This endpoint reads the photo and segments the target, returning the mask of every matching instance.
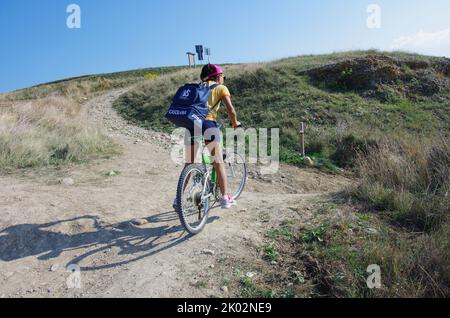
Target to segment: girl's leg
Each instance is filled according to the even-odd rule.
[[[185,167],[191,164],[195,163],[195,161],[199,147],[198,143],[193,140],[193,134],[194,133],[187,129],[185,131],[184,141],[185,147]]]
[[[185,168],[189,165],[195,163],[196,155],[197,157],[198,147],[199,149],[197,142],[191,143],[191,136],[190,132],[186,129],[185,138],[185,164],[184,168]],[[176,199],[174,199],[172,207],[175,209],[177,204]],[[183,190],[185,191],[188,184],[188,180],[185,185],[184,189]]]
[[[189,165],[195,163],[195,161],[197,154],[198,148],[199,148],[197,143],[195,143],[191,145],[185,145],[185,168]],[[189,182],[186,182],[184,190],[185,190],[188,183]]]
[[[198,148],[199,148],[197,143],[195,143],[191,145],[185,145],[185,167],[191,164],[195,163],[196,155],[197,157]]]
[[[223,160],[223,153],[219,143],[217,142],[208,142],[210,143],[206,143],[206,145],[211,154],[214,158],[214,167],[218,175],[219,186],[222,194],[224,197],[227,193],[228,195],[227,177]]]

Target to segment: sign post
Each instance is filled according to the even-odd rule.
[[[208,63],[210,63],[210,61],[211,49],[209,48],[205,48],[205,53],[208,57]]]
[[[189,52],[187,52],[189,63],[189,67],[194,67],[194,69],[196,65],[195,64],[195,53]]]
[[[301,156],[304,157],[306,156],[305,149],[305,125],[302,121],[299,132],[300,134],[300,142]]]

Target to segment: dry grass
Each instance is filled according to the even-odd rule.
[[[148,68],[129,71],[95,75],[84,76],[57,81],[19,90],[6,94],[0,94],[0,103],[10,101],[18,101],[31,100],[52,97],[66,97],[78,102],[81,102],[100,93],[108,90],[121,88],[130,86],[134,84],[142,81],[150,74],[155,77],[178,70],[181,67],[162,67],[160,68]]]
[[[69,162],[81,162],[95,157],[117,153],[117,146],[97,129],[89,124],[86,117],[86,112],[81,105],[87,100],[102,92],[131,85],[144,79],[144,73],[148,73],[147,69],[128,72],[91,76],[65,80],[41,85],[5,94],[0,94],[0,169],[4,171],[19,168],[33,167],[58,164]],[[171,70],[167,69],[155,69],[156,74]]]
[[[361,180],[360,184],[354,191],[355,196],[362,201],[367,203],[370,208],[384,212],[399,224],[423,231],[428,231],[438,228],[448,220],[450,201],[448,194],[450,187],[450,144],[447,138],[423,139],[417,137],[413,140],[404,139],[400,141],[391,140],[386,138],[370,151],[369,155],[358,159],[358,169]]]
[[[65,97],[77,102],[81,102],[86,99],[97,93],[111,89],[123,87],[128,84],[128,80],[124,79],[107,79],[100,77],[95,79],[73,80],[51,84],[47,84],[39,86],[24,89],[7,94],[0,95],[0,102],[17,101],[25,101],[53,97]]]
[[[182,85],[186,83],[191,83],[200,82],[200,68],[193,69],[182,69],[178,71],[160,76],[156,78],[148,79],[137,85],[131,94],[135,95],[144,94],[148,94],[148,98],[157,98],[158,103],[161,99],[165,99],[168,97],[173,98],[173,93]],[[227,74],[230,73],[237,77],[253,72],[261,68],[263,64],[248,64],[244,65],[239,65],[223,66],[224,70]],[[153,100],[149,100],[148,104],[152,104]]]
[[[102,135],[98,129],[89,125],[86,119],[86,112],[80,105],[69,99],[62,97],[48,97],[50,98],[39,99],[25,103],[9,103],[0,108],[0,170],[4,171],[14,169],[40,166],[70,162],[81,162],[93,157],[115,153],[115,146],[108,138]]]

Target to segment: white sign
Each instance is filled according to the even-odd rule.
[[[195,54],[189,53],[188,52],[189,66],[195,66]]]

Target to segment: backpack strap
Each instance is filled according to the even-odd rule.
[[[222,101],[220,98],[219,100],[211,109],[211,111],[215,109],[221,102]],[[220,85],[218,84],[214,84],[208,87],[212,90],[218,87]]]

